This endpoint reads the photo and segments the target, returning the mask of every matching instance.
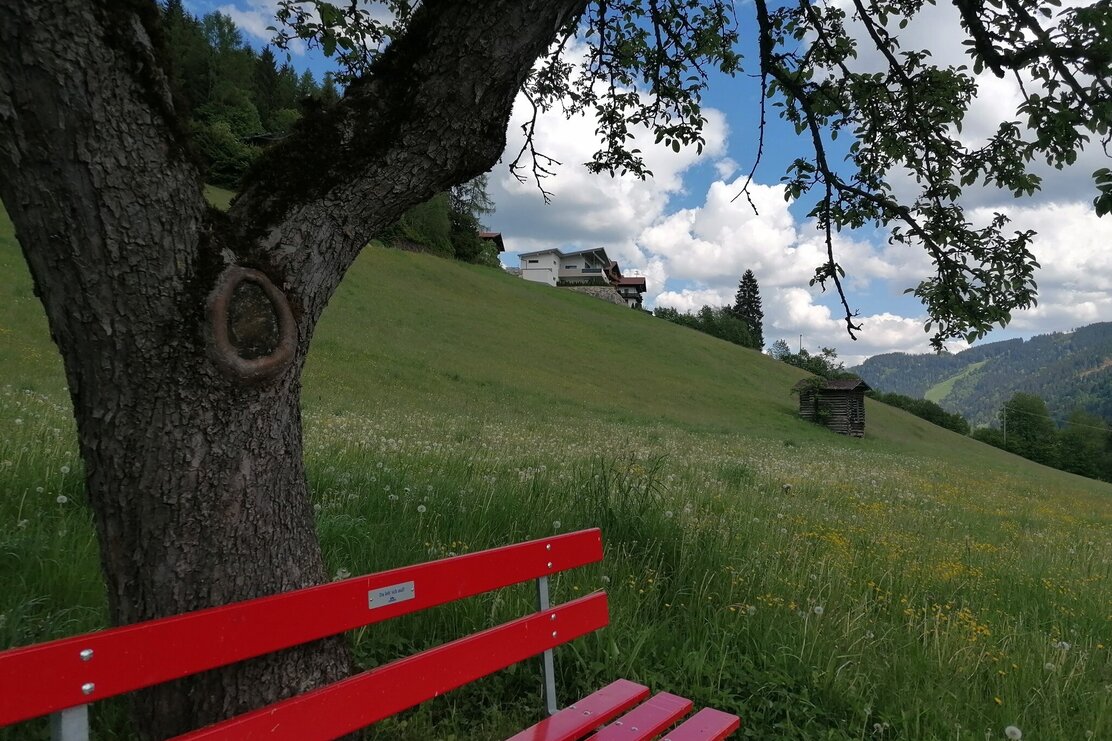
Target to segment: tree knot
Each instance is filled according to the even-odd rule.
[[[290,305],[285,295],[260,271],[232,265],[222,272],[208,298],[207,313],[210,356],[223,373],[234,380],[244,384],[264,382],[274,378],[290,364],[295,355],[297,331]]]

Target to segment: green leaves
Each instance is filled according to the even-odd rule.
[[[1028,168],[1037,157],[1059,168],[1071,165],[1094,132],[1108,145],[1112,111],[1112,30],[1109,0],[1052,14],[1057,26],[1042,28],[1031,9],[1058,7],[1058,3],[1001,0],[985,3],[957,2],[975,74],[987,69],[1020,78],[1023,96],[1019,106],[986,142],[972,143],[961,138],[962,124],[977,88],[967,65],[942,67],[931,61],[929,50],[903,49],[889,27],[905,28],[923,6],[916,0],[852,0],[849,12],[886,64],[883,72],[856,70],[849,62],[857,55],[843,10],[805,1],[772,10],[764,0],[757,0],[762,72],[782,118],[811,139],[812,155],[794,159],[783,179],[787,199],[805,198],[813,189],[819,197],[810,214],[827,234],[828,260],[817,268],[811,285],[835,281],[852,337],[853,316],[840,283],[831,235],[834,230],[871,223],[888,229],[891,241],[929,252],[935,272],[909,291],[923,301],[931,318],[926,327],[936,348],[952,337],[972,340],[1009,321],[1013,312],[1036,304],[1031,232],[1006,232],[1007,219],[998,213],[986,224],[969,221],[963,205],[965,188],[991,184],[1021,197],[1035,194],[1042,180]],[[1107,169],[1096,172],[1098,215],[1112,211],[1112,174]],[[854,136],[843,165],[830,162],[825,150],[846,128]],[[888,180],[897,172],[916,189],[897,200]]]
[[[1103,216],[1112,212],[1112,171],[1108,168],[1100,168],[1093,175],[1099,194],[1094,200],[1094,207],[1098,216]]]
[[[278,49],[289,50],[291,42],[298,40],[306,42],[312,48],[318,48],[326,57],[335,58],[340,65],[334,77],[344,85],[367,73],[371,63],[389,40],[404,33],[413,10],[410,0],[389,0],[373,3],[350,2],[341,6],[326,0],[279,0],[276,17],[280,27],[267,29],[276,32],[272,42]]]

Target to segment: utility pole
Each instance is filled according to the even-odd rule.
[[[1001,411],[1003,420],[1003,443],[1004,449],[1007,449],[1007,425],[1006,406],[1003,406]]]
[[[802,350],[802,334],[800,334],[799,337],[799,354],[801,354]]]

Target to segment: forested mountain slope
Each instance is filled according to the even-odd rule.
[[[893,353],[875,356],[851,370],[879,390],[932,399],[948,411],[960,413],[974,424],[987,424],[997,416],[1002,404],[1016,392],[1035,394],[1045,400],[1052,415],[1061,423],[1077,407],[1112,421],[1112,321],[1085,326],[1071,332],[1040,335],[1025,341],[1017,339],[981,345],[959,353],[942,355]]]

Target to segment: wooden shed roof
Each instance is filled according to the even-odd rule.
[[[858,378],[850,378],[848,379],[826,379],[822,387],[823,390],[847,391],[870,391],[871,387],[862,380]],[[797,389],[810,385],[811,379],[805,379],[798,382],[793,388]]]

